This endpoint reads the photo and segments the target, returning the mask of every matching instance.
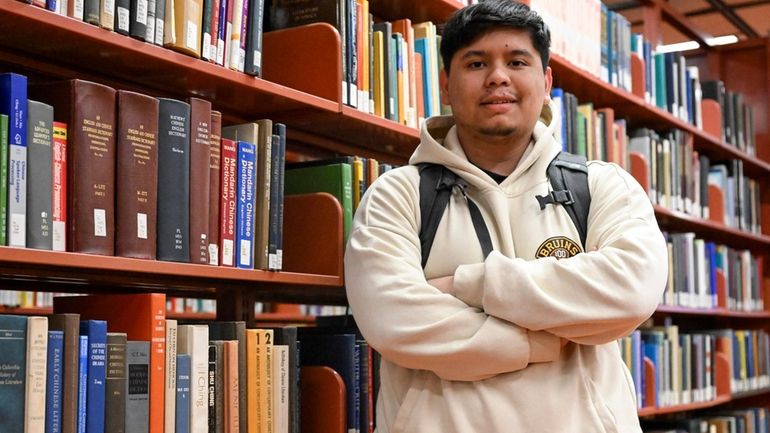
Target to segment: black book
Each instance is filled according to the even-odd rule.
[[[98,26],[100,25],[100,0],[84,0],[83,20],[88,23]]]
[[[163,46],[164,42],[164,26],[165,14],[166,0],[155,0],[155,18],[156,22],[155,27],[154,44],[156,45]]]
[[[186,102],[159,97],[158,171],[157,218],[157,260],[189,262],[189,216],[190,162],[190,106]]]
[[[114,31],[124,35],[129,35],[130,31],[130,22],[131,0],[115,0]]]
[[[130,36],[138,39],[144,41],[147,34],[147,22],[148,16],[146,7],[142,8],[138,7],[140,2],[146,2],[146,0],[130,0],[129,34]]]
[[[252,0],[249,5],[248,28],[247,33],[248,39],[246,45],[245,67],[244,72],[257,77],[261,76],[262,67],[262,45],[264,14],[264,0]]]
[[[383,60],[383,81],[385,93],[384,97],[385,103],[385,109],[384,114],[386,119],[397,120],[397,110],[395,110],[395,95],[393,92],[394,85],[397,86],[397,83],[391,83],[391,74],[388,72],[393,64],[395,63],[393,58],[395,53],[391,53],[390,46],[390,42],[392,38],[392,27],[390,22],[382,22],[374,24],[373,28],[375,32],[382,32],[383,36],[382,52]]]
[[[52,250],[52,213],[53,191],[53,106],[29,99],[28,104],[27,139],[28,146],[27,169],[27,190],[26,211],[27,215],[26,228],[26,247],[31,248]]]
[[[127,376],[127,363],[126,358],[127,336],[125,333],[107,333],[106,358],[105,405],[105,431],[112,433],[125,433],[125,419]]]
[[[701,209],[702,207],[701,217],[705,219],[709,218],[710,212],[709,214],[705,213],[709,206],[708,183],[708,174],[710,170],[710,161],[708,157],[704,155],[699,155],[700,167],[700,174],[699,172],[700,179],[699,183],[700,191],[699,190]]]
[[[273,127],[273,131],[271,155],[271,184],[270,197],[268,251],[269,256],[268,265],[270,270],[281,270],[282,268],[283,207],[283,188],[284,166],[286,138],[286,126],[277,122]]]
[[[208,429],[209,433],[217,433],[217,423],[222,424],[223,419],[217,419],[217,392],[224,392],[222,387],[217,388],[217,374],[221,375],[221,371],[217,371],[219,367],[217,364],[221,362],[222,347],[220,342],[218,351],[217,346],[212,340],[209,344],[208,349],[208,397],[207,401],[208,405]]]

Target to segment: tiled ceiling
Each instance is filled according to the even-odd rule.
[[[765,37],[770,35],[770,0],[660,0],[667,3],[675,10],[681,13],[700,31],[714,37],[728,35],[735,35],[740,39],[747,39],[753,36]],[[621,13],[631,21],[633,31],[641,33],[643,24],[643,6],[655,3],[650,0],[603,0],[608,7]],[[667,44],[687,41],[691,39],[683,34],[664,22],[662,29],[663,44]],[[734,20],[742,23],[733,23],[728,17],[732,13]],[[753,31],[755,35],[746,34]],[[740,25],[746,25],[742,30]]]

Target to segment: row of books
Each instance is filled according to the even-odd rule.
[[[691,232],[686,233],[664,233],[667,241],[669,264],[669,278],[662,302],[665,305],[679,306],[693,308],[725,308],[738,311],[764,311],[762,257],[753,254],[747,250],[738,250],[698,238]],[[724,297],[723,306],[718,301],[720,295]],[[725,290],[722,295],[718,290]]]
[[[680,417],[650,420],[644,419],[640,421],[645,433],[770,433],[770,407],[744,407],[709,411],[696,417]]]
[[[681,333],[679,328],[668,321],[664,326],[644,327],[636,330],[630,335],[619,340],[622,356],[631,373],[637,395],[638,407],[665,407],[710,401],[716,399],[715,357],[717,352],[725,356],[729,370],[722,373],[729,376],[731,394],[770,388],[770,338],[765,330],[744,330],[724,329]],[[655,374],[651,377],[645,374],[644,361],[652,362]],[[654,389],[654,400],[649,400],[645,391],[648,385]]]
[[[0,243],[10,246],[59,250],[126,257],[275,270],[282,269],[283,190],[286,126],[266,119],[247,124],[222,126],[221,113],[212,109],[209,102],[195,97],[185,101],[153,97],[81,80],[29,86],[23,75],[9,73],[0,75],[0,113],[12,119],[0,133],[0,138],[14,138],[7,147],[7,159],[0,156],[0,174],[7,173],[8,181],[0,180],[0,197],[8,198],[7,210],[0,200],[0,213],[9,217],[0,219]],[[60,139],[54,142],[53,119],[62,120]]]
[[[112,1],[94,0],[21,0],[50,11],[153,44],[166,47],[235,70],[257,76],[261,76],[264,0],[147,0],[141,1],[119,0]]]

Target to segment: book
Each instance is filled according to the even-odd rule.
[[[25,408],[24,431],[30,433],[44,433],[45,427],[46,386],[47,378],[46,370],[47,364],[48,321],[46,317],[32,316],[28,318],[27,328],[25,394]]]
[[[209,207],[208,224],[208,249],[209,265],[219,266],[220,219],[221,171],[221,139],[222,117],[220,112],[211,110],[210,133],[210,152],[209,175],[209,192],[208,201]]]
[[[98,8],[99,10],[99,26],[107,30],[113,30],[114,26],[115,18],[115,1],[111,1],[101,0]]]
[[[165,358],[165,394],[164,401],[165,405],[164,416],[165,420],[164,427],[164,431],[175,432],[176,416],[176,403],[177,385],[176,381],[177,377],[177,339],[178,321],[171,319],[166,319],[165,324],[165,335],[166,349],[164,354]]]
[[[188,402],[190,414],[190,433],[208,433],[208,348],[209,340],[208,327],[204,325],[179,325],[178,330],[178,336],[177,349],[178,353],[190,355],[190,397]],[[181,410],[178,405],[177,411]]]
[[[255,226],[256,182],[256,152],[254,144],[243,141],[238,141],[237,196],[237,205],[235,243],[236,266],[245,269],[254,269],[254,251],[253,247]]]
[[[147,36],[147,27],[149,0],[130,0],[130,6],[129,31],[129,35],[134,38],[145,41]]]
[[[146,27],[146,31],[144,41],[148,43],[153,44],[155,39],[156,11],[156,0],[147,0],[146,11],[147,9]]]
[[[92,254],[114,255],[115,121],[116,91],[110,87],[87,81],[75,79],[63,82],[30,86],[30,95],[34,95],[35,99],[53,105],[56,119],[68,125],[68,172],[73,175],[68,176],[67,194],[69,214],[68,219],[68,251]]]
[[[268,419],[268,393],[270,389],[268,385],[268,358],[267,351],[272,350],[274,334],[272,330],[264,329],[246,329],[246,394],[247,418],[246,423],[249,433],[267,431]]]
[[[86,414],[86,433],[97,433],[104,432],[105,396],[106,356],[107,328],[107,322],[103,320],[82,320],[80,326],[80,334],[88,337],[87,385]]]
[[[159,98],[158,176],[157,209],[157,260],[189,262],[190,254],[189,224],[190,212],[190,107],[187,103],[173,99]]]
[[[260,77],[262,69],[262,42],[264,15],[264,0],[251,0],[248,11],[248,19],[246,35],[246,44],[244,72],[250,75]]]
[[[209,264],[208,252],[209,242],[208,236],[209,220],[209,198],[210,178],[211,140],[210,136],[211,108],[210,102],[197,98],[190,98],[190,172],[189,189],[190,223],[189,227],[190,251],[189,261],[192,263]]]
[[[271,184],[269,206],[268,266],[269,270],[282,270],[283,240],[283,219],[284,187],[285,167],[284,163],[286,150],[286,126],[281,123],[275,123],[273,127],[271,165]]]
[[[288,410],[289,428],[289,432],[294,433],[300,433],[300,399],[296,397],[300,395],[300,365],[298,333],[298,327],[285,327],[273,328],[274,334],[274,344],[288,347],[288,363],[287,367],[288,373],[288,382],[289,406]]]
[[[64,335],[63,369],[62,384],[62,417],[61,422],[62,426],[61,433],[75,433],[77,430],[77,411],[79,376],[79,328],[80,318],[79,314],[68,314],[53,314],[50,318],[49,329],[53,330],[62,331]]]
[[[61,419],[62,415],[63,360],[64,342],[64,332],[55,330],[49,330],[48,333],[46,379],[45,428],[45,433],[61,433],[62,429]]]
[[[224,341],[223,346],[223,363],[224,367],[223,376],[223,398],[224,433],[240,433],[242,424],[245,431],[245,422],[241,423],[241,407],[245,408],[245,404],[241,404],[241,388],[245,389],[246,384],[239,381],[240,360],[239,359],[239,345],[238,341]]]
[[[190,402],[191,368],[191,357],[187,354],[178,354],[176,362],[177,366],[177,376],[176,381],[177,385],[176,400],[176,418],[175,422],[176,428],[175,433],[190,433]]]
[[[288,346],[282,345],[274,345],[272,349],[272,370],[273,376],[272,380],[273,422],[273,431],[277,433],[288,433],[290,430],[289,417],[289,390],[290,386],[289,381],[289,351]]]
[[[77,433],[86,433],[86,418],[87,412],[86,408],[87,402],[87,380],[88,358],[88,337],[83,335],[79,336],[78,376],[77,413]]]
[[[224,417],[224,342],[220,340],[216,341],[209,341],[208,354],[209,354],[208,363],[208,409],[209,419],[208,426],[209,432],[224,432],[224,425],[226,421]]]
[[[52,250],[52,221],[53,177],[53,106],[28,99],[27,118],[27,195],[26,246],[30,248]]]
[[[150,374],[151,367],[150,342],[129,340],[126,345],[126,362],[127,368],[125,421],[126,433],[145,433],[149,431],[149,426],[152,421],[151,408],[159,403],[153,401],[153,405],[150,405],[150,388],[152,381]]]
[[[126,429],[127,379],[127,333],[107,332],[106,353],[105,396],[105,403],[104,420],[105,432],[114,433],[125,433]]]
[[[211,340],[237,341],[237,355],[235,358],[237,365],[237,371],[238,395],[234,398],[243,404],[237,404],[233,409],[233,403],[229,404],[230,409],[237,412],[237,419],[239,419],[238,430],[241,433],[246,433],[247,424],[246,390],[247,379],[246,368],[246,324],[242,321],[216,321],[208,324],[209,328],[209,335]],[[225,361],[232,362],[232,353],[230,353],[230,357]],[[232,420],[229,416],[225,418],[231,421],[231,429],[232,427]],[[230,348],[225,352],[234,350]]]
[[[8,221],[7,217],[8,213],[8,164],[9,142],[8,132],[9,128],[8,121],[8,115],[4,114],[0,114],[0,246],[8,246]]]
[[[165,326],[166,299],[164,294],[151,293],[147,294],[97,294],[84,296],[58,296],[54,298],[54,312],[78,312],[82,319],[109,320],[110,332],[125,332],[130,341],[151,341],[149,354],[150,376],[149,394],[153,403],[149,409],[149,433],[159,433],[163,431],[164,421],[164,412]],[[127,428],[129,422],[127,417]]]
[[[53,121],[53,173],[52,224],[52,249],[55,251],[66,251],[67,231],[67,159],[67,125],[61,122]]]
[[[12,73],[0,74],[0,114],[8,115],[8,141],[9,145],[8,180],[8,190],[7,239],[9,246],[26,247],[26,197],[27,175],[27,108],[28,92],[26,76]]]
[[[5,315],[0,315],[0,339],[4,349],[0,351],[0,365],[4,366],[0,383],[0,431],[7,432],[19,433],[24,431],[26,373],[27,367],[26,355],[27,351],[27,328],[28,320],[27,316]]]
[[[117,92],[118,120],[116,146],[117,174],[116,191],[116,238],[115,253],[119,256],[154,260],[156,256],[157,244],[158,140],[159,102],[156,98],[133,92],[121,90]]]
[[[220,169],[221,179],[220,210],[219,225],[220,235],[219,262],[221,266],[235,266],[235,260],[234,254],[235,246],[235,218],[237,206],[236,197],[237,149],[235,141],[224,138],[221,141],[221,165]]]
[[[166,0],[166,10],[171,11],[165,15],[164,42],[165,47],[190,55],[197,58],[200,57],[201,40],[202,8],[202,0]]]

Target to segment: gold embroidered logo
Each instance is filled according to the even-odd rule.
[[[562,236],[549,238],[538,247],[536,255],[537,258],[550,257],[554,257],[558,259],[573,257],[582,251],[581,247],[569,238]]]

